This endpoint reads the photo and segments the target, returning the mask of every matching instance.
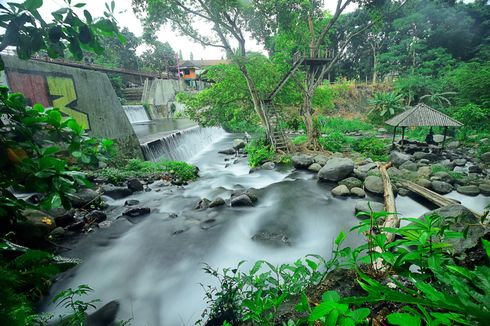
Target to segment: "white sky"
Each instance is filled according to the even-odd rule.
[[[157,34],[158,39],[163,42],[168,42],[177,53],[181,49],[184,59],[188,59],[192,51],[194,59],[218,59],[225,57],[225,53],[218,48],[210,47],[205,48],[184,36],[180,36],[169,27],[163,27]],[[137,36],[141,36],[143,31],[140,21],[132,11],[131,0],[115,0],[116,8],[116,18],[121,28],[126,27]],[[81,10],[86,9],[91,13],[94,18],[103,16],[106,0],[72,0],[72,5],[76,3],[86,3],[86,6]],[[62,7],[66,7],[64,0],[44,0],[44,3],[40,10],[41,15],[47,20],[51,18],[50,13]],[[262,52],[263,48],[252,40],[247,41],[247,50],[254,51]],[[325,0],[325,6],[333,11],[338,0]],[[0,3],[13,2],[22,2],[22,0],[0,0]],[[209,26],[203,25],[202,29],[209,28]],[[80,16],[83,17],[83,15],[80,10]],[[138,49],[141,53],[143,49]]]

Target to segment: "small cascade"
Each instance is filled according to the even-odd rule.
[[[210,145],[223,137],[227,133],[221,128],[213,127],[204,128],[197,126],[176,132],[158,139],[147,142],[141,145],[142,150],[146,160],[157,161],[164,159],[179,161],[187,161]]]
[[[143,122],[150,121],[150,120],[147,113],[145,109],[142,105],[125,105],[127,106],[123,106],[124,111],[130,122],[131,123],[139,123]]]

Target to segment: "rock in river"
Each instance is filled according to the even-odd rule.
[[[358,187],[358,188],[362,187],[363,183],[362,181],[354,177],[349,177],[345,179],[344,179],[339,182],[339,185],[345,185],[350,190],[353,188]]]
[[[288,246],[290,245],[290,241],[288,237],[283,233],[279,231],[280,232],[271,232],[263,231],[256,234],[252,237],[252,240],[261,242],[269,245],[276,246]]]
[[[390,159],[396,167],[399,167],[400,166],[411,159],[411,156],[407,154],[402,153],[397,151],[392,151],[389,157]]]
[[[309,155],[303,154],[299,154],[301,155],[296,155],[292,156],[292,161],[295,168],[300,169],[307,169],[310,165],[314,163],[314,162],[313,158]]]
[[[353,187],[355,188],[350,189],[351,194],[352,194],[358,197],[363,198],[367,195],[366,194],[365,191],[361,188],[357,187]]]
[[[112,185],[103,185],[101,188],[103,194],[114,199],[119,199],[124,198],[131,195],[132,191],[128,188],[124,187],[120,187]]]
[[[351,193],[346,185],[340,185],[332,189],[332,191],[331,191],[334,196],[347,196]]]
[[[101,201],[100,200],[100,194],[95,191],[91,189],[85,188],[79,190],[75,193],[69,196],[70,201],[73,207],[77,208],[81,208],[87,206],[91,204],[96,204]]]
[[[220,206],[225,205],[225,202],[223,198],[219,197],[218,197],[213,200],[213,201],[209,203],[209,208],[212,208]]]
[[[374,212],[379,212],[384,210],[384,204],[378,202],[374,202],[365,200],[360,200],[356,202],[355,209],[355,213],[362,212],[370,212],[371,210]]]
[[[134,179],[129,179],[127,182],[127,186],[131,191],[135,192],[139,191],[143,191],[144,189],[144,187],[140,180],[133,178]]]
[[[465,195],[472,196],[477,196],[480,192],[480,190],[478,186],[473,185],[469,185],[467,186],[458,186],[456,190],[460,193]]]
[[[443,181],[438,181],[436,180],[431,182],[431,186],[434,191],[440,194],[446,194],[452,191],[453,190],[453,186],[452,185],[448,183]]]
[[[150,214],[151,210],[150,208],[146,207],[132,207],[134,208],[130,208],[123,213],[123,215],[131,217],[136,217],[141,216],[146,214]]]
[[[364,183],[364,187],[369,191],[375,194],[382,195],[384,194],[384,190],[382,178],[377,176],[369,176],[365,179]]]
[[[244,194],[241,195],[237,196],[236,196],[231,199],[231,205],[232,207],[249,206],[253,206],[253,205],[252,201],[248,195]]]
[[[329,160],[325,165],[318,173],[318,177],[321,179],[331,181],[336,181],[341,180],[348,176],[349,174],[353,172],[354,168],[354,164],[351,159],[343,158],[338,158],[336,157]]]

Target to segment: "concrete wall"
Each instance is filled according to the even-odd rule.
[[[142,154],[137,137],[112,87],[107,75],[98,72],[34,61],[25,61],[12,56],[2,56],[5,66],[6,80],[11,91],[22,92],[28,99],[31,104],[40,103],[47,107],[58,107],[65,115],[73,117],[88,130],[89,135],[97,137],[114,139],[118,145],[122,155],[133,158],[142,158]]]

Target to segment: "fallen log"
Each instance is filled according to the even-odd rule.
[[[394,194],[390,178],[386,170],[393,164],[389,161],[387,164],[379,166],[379,170],[383,181],[384,193],[384,198],[385,210],[388,214],[383,224],[383,227],[394,228],[398,228],[400,225],[400,220],[397,213]],[[393,241],[395,236],[393,233],[386,233],[387,243]]]

